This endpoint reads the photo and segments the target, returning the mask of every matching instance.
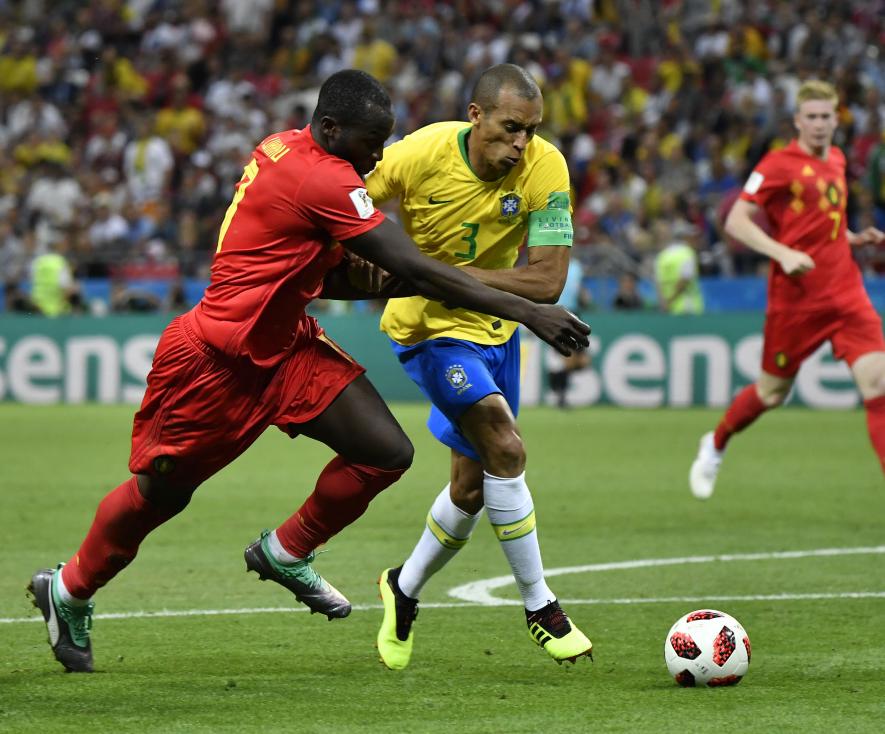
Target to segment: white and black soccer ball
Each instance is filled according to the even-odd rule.
[[[738,684],[748,670],[751,654],[751,647],[748,635],[741,624],[733,617],[721,611],[704,609],[691,612],[678,619],[668,632],[664,647],[664,656],[669,671],[679,685],[686,687],[697,686],[725,686]]]

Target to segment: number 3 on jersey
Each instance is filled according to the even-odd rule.
[[[256,177],[259,171],[257,160],[253,157],[245,168],[242,176],[237,186],[235,194],[227,210],[220,228],[216,251],[216,253],[221,252],[224,237],[235,214],[239,204],[242,200],[248,187]]]
[[[472,222],[463,222],[460,227],[467,229],[469,232],[459,239],[468,243],[469,247],[466,252],[455,252],[454,256],[462,259],[473,260],[476,255],[477,245],[476,238],[480,225]]]

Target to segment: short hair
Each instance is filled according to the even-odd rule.
[[[316,124],[325,116],[332,118],[341,126],[350,126],[379,116],[392,117],[391,101],[389,95],[380,82],[367,73],[353,68],[337,72],[329,77],[321,86],[317,103],[312,118],[312,123]]]
[[[489,67],[481,74],[472,91],[471,101],[483,109],[488,110],[494,109],[497,105],[500,92],[505,88],[511,89],[519,96],[527,100],[533,100],[541,95],[541,91],[533,77],[523,68],[514,64],[504,63]]]
[[[828,101],[838,104],[838,94],[834,86],[827,82],[820,80],[809,80],[802,83],[797,93],[796,102],[797,107],[807,101]]]

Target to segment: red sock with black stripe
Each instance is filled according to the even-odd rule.
[[[399,479],[406,469],[387,470],[348,462],[337,455],[324,469],[319,477],[314,491],[297,512],[276,529],[277,537],[284,549],[296,557],[303,558],[342,529],[360,517],[375,496]]]
[[[883,472],[885,472],[885,396],[879,396],[865,401],[864,402],[866,413],[868,431],[871,442],[882,466]]]
[[[180,511],[161,508],[145,500],[137,488],[137,479],[133,476],[104,497],[98,507],[95,517],[86,537],[76,554],[62,568],[62,578],[65,587],[75,598],[88,599],[133,560],[141,542],[150,532]]]
[[[747,386],[736,396],[715,430],[714,437],[714,446],[719,451],[723,451],[732,435],[742,430],[751,424],[764,412],[768,409],[758,396],[755,383]]]

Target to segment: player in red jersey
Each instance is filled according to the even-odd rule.
[[[312,610],[334,618],[346,617],[352,608],[346,598],[317,574],[312,565],[314,549],[359,517],[375,495],[397,480],[412,462],[413,446],[363,373],[364,369],[332,342],[304,308],[315,297],[378,297],[349,283],[349,268],[365,275],[367,261],[395,276],[393,284],[446,303],[522,322],[563,354],[587,345],[589,328],[563,308],[542,305],[484,286],[462,271],[422,255],[408,236],[374,208],[361,179],[379,160],[393,124],[390,99],[381,85],[366,73],[350,70],[332,75],[322,87],[310,126],[269,136],[254,150],[221,225],[210,283],[200,304],[170,323],[158,344],[141,409],[135,415],[129,468],[133,476],[103,498],[85,540],[69,562],[34,574],[29,588],[46,621],[53,653],[69,672],[93,670],[90,636],[94,593],[131,562],[146,535],[184,509],[197,487],[248,448],[269,425],[323,442],[336,452],[303,505],[273,532],[265,532],[245,550],[247,568],[286,587]],[[345,252],[359,256],[351,267]]]
[[[860,270],[852,258],[851,247],[884,241],[883,232],[871,227],[857,233],[847,230],[845,158],[841,150],[831,144],[836,125],[837,92],[830,84],[819,81],[804,82],[798,93],[794,123],[799,136],[783,149],[768,153],[750,175],[725,224],[727,233],[771,259],[761,373],[757,382],[744,388],[736,397],[714,431],[704,435],[689,476],[692,493],[700,499],[711,497],[725,449],[730,437],[748,426],[765,411],[783,404],[801,364],[825,341],[831,342],[835,356],[848,362],[866,409],[869,436],[885,472],[885,346],[881,322],[864,289]],[[770,237],[751,219],[761,207],[774,227]]]

